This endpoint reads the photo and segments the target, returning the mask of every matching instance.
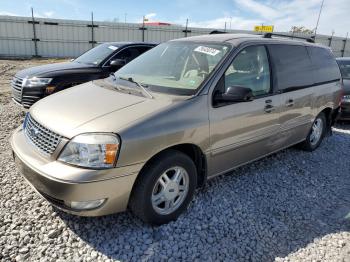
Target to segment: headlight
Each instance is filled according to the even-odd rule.
[[[350,95],[344,95],[342,98],[342,102],[349,103],[350,101]]]
[[[44,86],[48,84],[52,81],[52,78],[40,78],[34,77],[32,78],[25,78],[23,82],[23,86],[28,87],[37,87]]]
[[[96,133],[86,134],[79,135],[72,139],[65,147],[57,160],[81,167],[96,168],[100,169],[105,168],[110,168],[114,167],[118,153],[120,142],[118,136],[113,134]]]

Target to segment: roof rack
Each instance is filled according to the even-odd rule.
[[[223,31],[216,30],[212,31],[208,34],[224,34],[227,32]]]
[[[276,33],[266,33],[262,36],[265,38],[272,38],[272,36],[276,36],[290,38],[300,39],[305,40],[310,43],[315,43],[315,39],[314,38],[316,37],[312,36],[308,38],[309,37],[304,37],[289,35],[280,34]]]

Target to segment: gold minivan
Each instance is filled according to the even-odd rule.
[[[324,136],[331,132],[331,127],[337,114],[342,93],[340,71],[330,49],[311,43],[280,38],[269,35],[261,36],[233,34],[217,34],[192,37],[166,42],[143,54],[106,79],[94,81],[74,87],[45,98],[32,106],[23,123],[14,133],[11,140],[15,160],[20,171],[36,191],[55,206],[70,213],[85,216],[98,216],[124,211],[129,207],[136,216],[149,223],[162,224],[175,219],[187,208],[197,187],[204,185],[206,180],[227,172],[239,166],[291,146],[298,144],[307,151],[313,151],[319,146]]]

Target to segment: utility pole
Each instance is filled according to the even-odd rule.
[[[36,36],[36,29],[35,25],[36,21],[35,23],[33,8],[31,7],[32,22],[33,28],[33,38],[34,36],[33,40],[34,42],[35,56],[38,57],[38,53],[37,40],[38,40]]]
[[[226,26],[227,22],[225,21],[224,31],[226,32]]]
[[[317,29],[318,29],[319,22],[323,7],[324,3],[324,0],[322,0],[321,6],[319,12],[317,21],[315,29],[315,33],[314,34],[316,40]]]
[[[231,24],[232,26],[232,15],[230,18],[230,31],[232,29]]]
[[[128,13],[124,13],[124,19],[125,17],[124,21],[126,24],[127,14]]]

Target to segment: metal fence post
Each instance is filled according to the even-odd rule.
[[[348,31],[346,37],[343,41],[343,49],[341,51],[342,55],[341,55],[343,58],[345,53],[346,47],[348,36]]]
[[[94,22],[93,12],[91,12],[91,24],[88,24],[87,27],[91,27],[91,40],[88,42],[91,44],[92,48],[94,47],[97,42],[95,41],[94,28],[99,26],[97,25],[95,25]]]
[[[91,40],[92,48],[94,47],[94,40],[95,42],[94,37],[94,23],[93,12],[91,12],[91,38],[92,36]]]
[[[186,19],[186,25],[185,30],[182,31],[186,34],[183,36],[187,37],[189,32],[191,32],[191,30],[188,30],[188,19]]]
[[[327,46],[331,47],[332,45],[332,40],[334,35],[334,31],[332,31],[332,34],[330,38],[329,39],[329,45]]]
[[[142,30],[142,42],[146,41],[145,40],[145,30],[148,28],[145,28],[145,22],[144,24],[145,20],[145,16],[143,16],[142,28],[141,26],[139,29],[140,30]]]
[[[37,23],[34,18],[33,8],[31,8],[32,20],[31,22],[33,26],[33,38],[32,40],[34,41],[34,45],[35,57],[38,57],[38,49],[37,42],[38,40],[36,36],[36,29],[35,24]]]

